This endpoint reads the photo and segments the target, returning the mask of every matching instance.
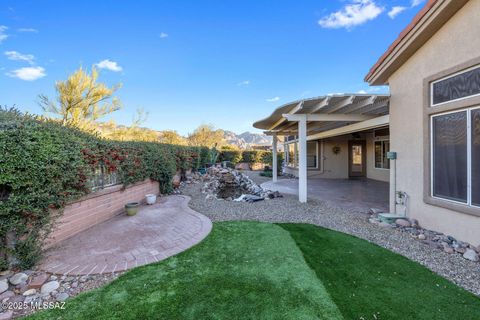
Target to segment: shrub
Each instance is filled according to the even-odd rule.
[[[242,158],[242,152],[239,150],[225,150],[221,151],[219,159],[221,161],[228,161],[234,164],[237,164]]]
[[[106,173],[116,173],[122,184],[126,186],[149,178],[159,182],[161,193],[169,193],[172,188],[171,180],[176,171],[202,167],[206,163],[207,148],[175,146],[151,142],[124,142],[104,140],[97,137],[60,124],[58,122],[20,113],[15,110],[0,109],[0,268],[16,265],[22,268],[30,268],[40,257],[43,242],[48,235],[56,219],[61,213],[66,204],[91,192],[91,182],[95,172],[101,166]]]
[[[273,161],[272,162],[273,154],[272,152],[267,152],[265,153],[264,153],[262,161],[263,163],[268,165],[272,165]],[[277,152],[277,164],[278,170],[281,170],[281,168],[284,156],[282,152]]]

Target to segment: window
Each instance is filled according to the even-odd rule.
[[[375,155],[375,168],[380,169],[389,169],[390,167],[390,161],[387,157],[387,154],[390,150],[390,144],[389,140],[385,140],[381,141],[375,141],[374,147]]]
[[[448,102],[462,99],[473,96],[480,95],[480,66],[476,66],[470,69],[436,81],[431,83],[431,105],[434,106]]]
[[[298,142],[293,142],[285,145],[285,162],[287,166],[292,167],[298,167]],[[307,141],[307,168],[312,169],[318,168],[318,141]]]
[[[308,141],[307,144],[307,168],[318,168],[318,145],[317,141]]]
[[[462,203],[475,206],[480,206],[480,170],[478,165],[480,158],[480,109],[478,108],[464,110],[436,115],[431,117],[431,152],[432,156],[431,177],[431,182],[432,196],[438,198]]]

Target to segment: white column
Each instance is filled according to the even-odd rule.
[[[306,116],[304,115],[298,122],[298,132],[299,164],[298,168],[299,184],[299,201],[303,203],[307,202],[307,138],[307,129]]]
[[[278,163],[277,162],[278,157],[277,156],[277,135],[275,134],[273,134],[272,139],[273,137],[272,148],[272,176],[273,182],[277,182]]]

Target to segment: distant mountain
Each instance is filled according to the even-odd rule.
[[[242,149],[247,149],[254,146],[263,146],[272,144],[272,138],[264,134],[246,132],[239,134],[230,131],[224,130],[224,136],[225,140],[230,144],[235,145]]]

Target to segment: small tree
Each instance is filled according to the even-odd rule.
[[[223,130],[219,129],[215,129],[212,125],[201,125],[192,133],[188,135],[188,143],[192,146],[203,146],[211,148],[214,146],[221,146],[224,142],[224,134]]]
[[[159,132],[159,142],[167,144],[180,145],[186,145],[187,143],[186,139],[182,136],[177,133],[177,131],[173,130],[167,130]]]
[[[119,84],[109,88],[105,84],[96,82],[99,74],[95,67],[92,67],[91,75],[81,68],[76,71],[65,80],[56,82],[55,88],[57,93],[57,101],[52,101],[45,95],[39,95],[40,105],[47,114],[53,114],[55,118],[60,118],[63,124],[69,124],[80,129],[90,131],[95,128],[95,121],[121,108],[121,104],[118,98],[113,96],[116,91],[122,86]]]

